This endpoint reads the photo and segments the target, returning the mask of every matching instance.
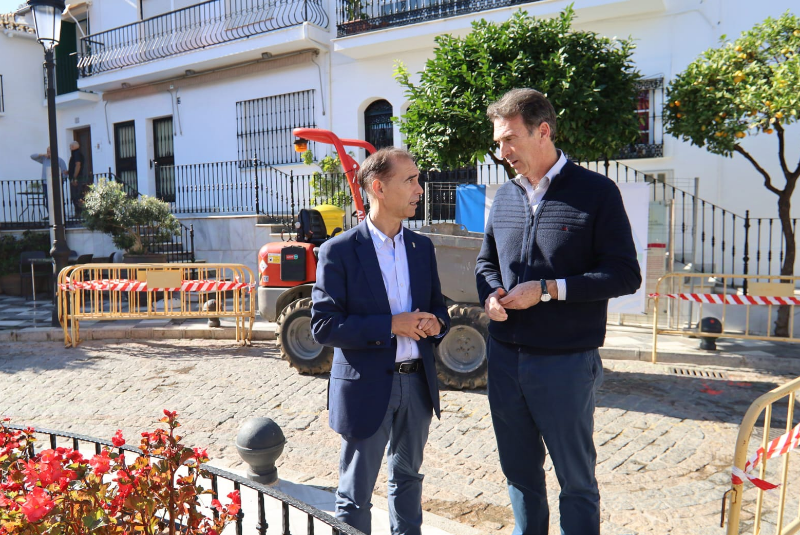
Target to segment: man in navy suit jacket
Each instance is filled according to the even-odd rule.
[[[421,493],[423,475],[419,471],[433,411],[440,418],[438,387],[432,347],[448,330],[449,318],[439,282],[432,241],[403,227],[403,220],[414,215],[421,193],[418,170],[411,155],[403,149],[389,148],[379,150],[364,161],[358,175],[361,186],[371,199],[371,211],[366,221],[327,242],[320,248],[316,282],[312,295],[312,331],[316,342],[335,348],[329,388],[329,424],[342,438],[339,484],[336,495],[336,517],[367,534],[371,533],[371,496],[386,450],[389,480],[388,490],[391,533],[397,535],[420,535],[422,522]]]

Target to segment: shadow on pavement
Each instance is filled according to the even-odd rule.
[[[604,381],[598,393],[596,406],[647,413],[653,413],[680,419],[684,419],[733,423],[738,424],[752,402],[760,396],[776,387],[778,383],[763,381],[737,381],[717,378],[677,376],[616,371],[604,369]]]

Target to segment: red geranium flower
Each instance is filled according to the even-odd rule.
[[[116,447],[120,447],[124,445],[125,443],[121,430],[118,430],[112,438],[112,444]]]
[[[111,466],[111,459],[108,450],[104,450],[101,454],[94,456],[88,463],[93,469],[95,474],[99,476],[103,475],[109,471]]]
[[[55,503],[44,489],[40,487],[35,487],[27,496],[27,501],[19,508],[26,517],[29,522],[34,523],[38,521],[49,513],[55,505]]]

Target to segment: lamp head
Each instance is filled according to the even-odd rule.
[[[304,139],[300,138],[298,138],[294,143],[294,147],[295,151],[299,153],[303,153],[307,151],[308,149],[308,141]]]
[[[60,39],[61,24],[62,14],[65,8],[65,2],[62,0],[28,0],[27,5],[30,7],[33,14],[35,29],[38,40],[46,50],[52,50],[58,43]]]

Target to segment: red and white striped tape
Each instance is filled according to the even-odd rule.
[[[649,295],[650,298],[661,297],[686,300],[694,302],[710,304],[752,305],[800,305],[800,298],[792,297],[762,296],[753,296],[730,294],[696,294],[692,293],[662,294],[654,293]]]
[[[255,285],[233,281],[184,280],[179,288],[148,288],[147,283],[143,281],[116,279],[104,279],[102,280],[78,281],[59,284],[61,290],[82,290],[115,291],[127,292],[132,291],[167,291],[204,292],[236,290],[246,288],[250,292]]]
[[[751,475],[750,472],[761,462],[771,458],[781,456],[797,448],[800,443],[800,423],[790,431],[777,438],[770,441],[766,448],[760,447],[747,461],[743,470],[736,467],[732,467],[732,471],[731,480],[733,484],[738,485],[743,483],[744,479],[751,481],[755,486],[763,490],[771,490],[780,486],[768,482]]]

